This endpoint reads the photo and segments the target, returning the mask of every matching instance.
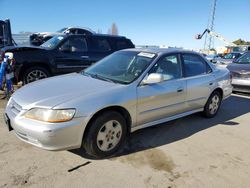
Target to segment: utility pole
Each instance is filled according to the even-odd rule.
[[[216,10],[217,0],[212,0],[212,4],[211,11],[208,22],[207,29],[208,29],[212,32],[214,31],[214,27],[215,17]],[[204,48],[205,50],[209,50],[214,47],[214,40],[212,36],[207,36],[207,33],[205,39]]]

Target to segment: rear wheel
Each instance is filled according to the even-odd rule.
[[[88,131],[83,140],[83,145],[88,154],[89,154],[97,158],[102,158],[113,155],[120,147],[124,141],[126,136],[126,123],[122,115],[117,112],[113,111],[109,111],[99,115],[98,117],[93,120]]]
[[[49,77],[49,75],[50,75],[48,70],[44,68],[39,66],[34,66],[36,67],[32,67],[28,69],[24,72],[23,78],[23,82],[26,84],[42,79]]]
[[[204,108],[203,114],[207,117],[210,118],[214,117],[218,112],[218,110],[219,110],[222,98],[221,94],[217,91],[214,91],[210,96]]]

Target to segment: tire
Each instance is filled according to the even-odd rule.
[[[32,82],[35,81],[46,78],[50,76],[50,74],[48,70],[42,67],[38,66],[34,66],[29,68],[24,72],[23,77],[22,79],[24,84],[27,84]]]
[[[221,104],[222,98],[221,94],[217,91],[214,91],[210,96],[204,108],[203,115],[208,118],[211,118],[215,116],[218,112]]]
[[[88,130],[83,139],[83,143],[82,144],[87,153],[92,156],[96,158],[103,158],[108,157],[114,154],[123,144],[125,140],[127,131],[126,122],[122,115],[120,113],[113,111],[108,111],[101,114],[91,122],[90,126]]]

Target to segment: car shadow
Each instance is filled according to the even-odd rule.
[[[111,157],[117,157],[149,149],[172,143],[176,141],[184,139],[206,129],[210,128],[219,124],[227,126],[236,126],[240,124],[232,119],[240,116],[250,112],[250,98],[238,95],[234,95],[222,102],[220,110],[216,117],[208,119],[203,117],[200,113],[195,114],[169,122],[161,124],[151,127],[139,130],[129,135],[129,136],[125,144],[122,148],[116,155]],[[95,159],[87,154],[83,149],[77,149],[69,151],[71,152],[85,158],[90,159]]]

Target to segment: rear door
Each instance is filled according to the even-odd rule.
[[[59,46],[57,54],[55,58],[55,61],[58,73],[62,73],[61,74],[65,73],[74,72],[78,72],[91,65],[89,58],[88,46],[85,37],[80,35],[73,35],[69,37]]]
[[[113,52],[111,46],[110,42],[109,42],[108,38],[100,36],[87,36],[87,40],[89,45],[89,59],[91,63],[92,64],[102,59]]]
[[[215,77],[213,76],[211,67],[208,64],[202,57],[196,54],[190,53],[184,53],[183,55],[182,53],[182,58],[184,73],[187,83],[186,109],[187,111],[194,110],[201,108],[203,108],[211,92],[215,86]]]

